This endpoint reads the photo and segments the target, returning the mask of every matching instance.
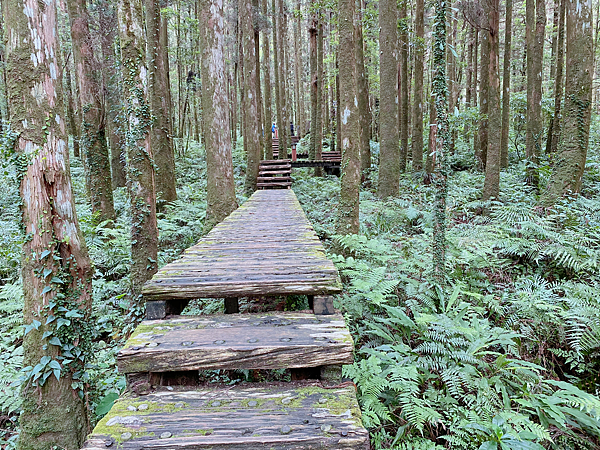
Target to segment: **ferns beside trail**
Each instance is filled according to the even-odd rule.
[[[360,349],[355,365],[344,367],[345,374],[356,382],[365,424],[370,428],[373,448],[404,448],[511,449],[579,449],[600,447],[600,401],[597,396],[600,370],[600,305],[598,300],[600,247],[600,203],[582,198],[560,204],[549,210],[536,207],[529,187],[514,182],[507,190],[515,201],[488,203],[479,202],[473,188],[473,174],[455,176],[449,197],[453,210],[453,223],[448,232],[447,269],[454,289],[446,293],[429,282],[431,219],[429,210],[430,194],[425,187],[416,193],[413,183],[404,178],[401,198],[380,202],[367,192],[361,193],[361,236],[333,236],[332,246],[344,255],[331,255],[342,276],[345,290],[336,303],[345,313]],[[484,208],[489,215],[477,215]]]

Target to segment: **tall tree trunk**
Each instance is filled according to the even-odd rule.
[[[434,76],[433,81],[433,95],[435,99],[435,109],[437,113],[437,136],[435,149],[433,175],[433,183],[435,188],[434,219],[432,242],[433,252],[433,278],[442,287],[446,285],[446,270],[445,266],[446,258],[446,217],[447,179],[448,171],[446,157],[450,144],[450,137],[448,119],[448,108],[447,99],[448,91],[446,81],[446,39],[447,5],[446,0],[436,0],[435,9],[436,16],[435,21],[433,51]]]
[[[65,93],[67,97],[66,114],[68,127],[68,131],[72,138],[74,154],[74,157],[80,158],[79,135],[74,106],[72,86],[72,81],[70,69],[68,62],[65,65],[65,81],[66,91]]]
[[[371,169],[370,134],[371,129],[370,124],[371,116],[369,106],[367,75],[365,68],[364,47],[362,14],[359,14],[359,20],[356,27],[356,38],[357,78],[357,87],[359,115],[359,138],[360,140],[359,149],[361,160],[361,172]]]
[[[341,130],[340,129],[342,145],[341,149],[342,155],[340,196],[338,214],[336,225],[336,232],[343,235],[359,233],[359,203],[360,169],[359,141],[358,124],[359,119],[356,101],[356,45],[354,41],[355,32],[354,28],[355,6],[355,0],[339,0],[339,43],[338,54],[340,86]]]
[[[479,101],[480,120],[478,134],[478,146],[475,155],[479,170],[485,171],[487,157],[488,139],[488,121],[487,119],[489,108],[489,34],[487,30],[481,30],[481,59]]]
[[[527,50],[527,110],[526,133],[526,155],[528,159],[528,183],[537,186],[538,182],[538,177],[536,168],[542,147],[543,122],[541,105],[542,99],[543,48],[544,42],[546,18],[545,5],[545,0],[526,0],[526,28]]]
[[[564,51],[565,19],[566,0],[561,0],[560,4],[556,62],[554,96],[555,96],[554,113],[551,119],[548,134],[548,140],[550,145],[546,147],[547,153],[556,153],[558,149],[558,144],[561,132],[561,113],[563,94]]]
[[[550,81],[554,81],[556,72],[557,48],[558,43],[559,25],[559,15],[561,0],[555,0],[553,10],[553,27],[551,33],[552,34],[551,41],[551,48],[550,71]]]
[[[457,105],[456,99],[457,85],[457,57],[455,56],[457,45],[457,25],[458,21],[450,14],[450,22],[448,25],[448,39],[447,58],[448,88],[449,92],[448,99],[448,108],[451,114],[453,114]],[[451,133],[451,137],[449,154],[453,154],[455,150],[455,146],[454,133]],[[448,7],[452,9],[452,4],[448,2]]]
[[[414,83],[413,106],[412,133],[412,138],[411,142],[412,148],[412,154],[413,170],[418,171],[422,170],[423,164],[423,89],[424,67],[424,52],[425,48],[424,33],[424,0],[417,0],[415,14],[415,33],[416,37],[414,58]]]
[[[510,87],[511,65],[511,50],[512,28],[513,0],[506,0],[506,11],[505,34],[503,73],[502,98],[502,124],[501,147],[501,159],[500,163],[502,168],[508,168],[508,151],[510,120]]]
[[[263,97],[261,85],[261,72],[260,49],[260,35],[259,26],[254,26],[254,37],[256,65],[256,86],[257,106],[258,112],[257,116],[258,122],[257,127],[259,139],[259,161],[264,159],[265,134],[268,130],[265,122],[263,102]],[[259,0],[252,0],[253,13],[259,15],[261,10],[260,7]],[[271,125],[269,122],[268,126],[270,130]]]
[[[316,12],[312,14],[309,24],[309,67],[311,79],[311,87],[310,91],[311,109],[310,134],[309,149],[309,159],[316,160],[317,135],[318,99],[318,82],[317,59],[317,46],[318,24],[319,20]]]
[[[295,18],[294,25],[294,56],[295,64],[294,69],[295,81],[294,85],[296,104],[296,119],[294,125],[295,125],[296,133],[300,139],[303,135],[303,110],[304,108],[301,93],[302,92],[301,85],[301,78],[300,73],[303,67],[301,39],[301,24],[300,22],[302,13],[301,12],[301,1],[298,0],[296,7],[298,12]]]
[[[479,73],[478,67],[479,61],[479,33],[478,29],[474,28],[473,32],[475,36],[474,50],[473,61],[473,67],[474,71],[473,74],[472,95],[471,99],[473,108],[478,106],[478,91],[479,81],[478,77]],[[479,136],[478,127],[473,133],[473,144],[474,154],[477,155],[479,148]]]
[[[271,127],[273,123],[272,104],[272,98],[271,94],[272,90],[270,71],[270,43],[269,34],[265,31],[263,34],[263,47],[262,51],[263,59],[264,87],[264,114],[265,118],[264,125],[265,139],[264,148],[265,160],[273,160],[272,137]],[[262,8],[263,14],[268,15],[268,9],[267,0],[262,0]]]
[[[430,182],[431,174],[433,173],[435,162],[434,158],[436,149],[438,125],[437,122],[437,115],[435,103],[435,97],[430,94],[429,97],[429,126],[428,147],[428,151],[426,156],[426,160],[425,169],[427,174],[425,178],[426,181]]]
[[[121,101],[122,95],[117,68],[115,45],[117,30],[117,16],[115,6],[110,4],[107,0],[100,0],[99,15],[99,28],[101,36],[101,46],[103,59],[102,70],[104,94],[104,107],[106,118],[106,132],[110,155],[112,182],[113,188],[120,187],[125,187],[126,183],[124,148],[123,131],[119,126],[119,113],[122,106]]]
[[[278,159],[282,159],[281,146],[282,148],[281,130],[283,121],[282,98],[280,86],[281,82],[281,73],[280,68],[281,62],[280,37],[279,24],[282,19],[276,7],[276,0],[272,0],[273,28],[273,40],[274,70],[276,106],[277,128],[279,151]]]
[[[465,96],[465,106],[469,109],[472,105],[473,91],[473,76],[474,38],[475,33],[473,27],[467,23],[468,31],[467,38],[468,42],[467,63],[466,91]],[[463,138],[466,142],[470,142],[470,127],[468,123],[464,126]]]
[[[483,191],[483,199],[486,200],[499,197],[502,121],[502,113],[499,107],[500,103],[499,47],[499,0],[487,0],[486,5],[488,20],[488,43],[489,47],[488,64],[488,101],[493,107],[488,109],[488,146],[486,158],[486,162],[485,179]]]
[[[279,68],[280,72],[279,83],[282,119],[279,131],[279,159],[287,159],[287,150],[290,143],[289,136],[289,120],[287,96],[288,96],[287,87],[286,57],[287,47],[287,41],[286,24],[284,4],[283,0],[278,0],[279,19],[278,24],[278,47],[280,54],[280,63]]]
[[[91,350],[91,334],[88,330],[91,310],[91,284],[92,268],[77,218],[70,177],[68,148],[62,91],[62,64],[60,60],[59,36],[55,1],[25,3],[19,0],[3,0],[3,11],[6,22],[8,103],[12,131],[16,133],[12,158],[20,167],[19,175],[23,232],[29,237],[24,241],[21,272],[24,298],[23,321],[25,328],[23,339],[23,363],[25,380],[21,387],[22,405],[18,449],[25,450],[79,449],[88,431],[85,384],[74,375],[83,371]],[[81,359],[66,358],[67,346],[81,352]],[[61,319],[69,323],[58,328]],[[39,374],[30,368],[41,367]]]
[[[88,173],[89,189],[92,211],[96,215],[99,222],[107,221],[114,221],[116,217],[114,208],[110,166],[105,130],[105,117],[101,90],[100,67],[94,53],[89,27],[89,16],[85,0],[67,0],[74,60],[77,77],[82,108],[81,145],[85,160]]]
[[[336,147],[340,152],[342,151],[341,136],[341,111],[340,107],[341,103],[340,91],[339,68],[339,56],[336,56],[336,73],[337,71],[336,80],[336,106],[337,104],[336,113]]]
[[[399,88],[400,88],[399,126],[400,136],[400,164],[399,168],[401,172],[405,172],[407,164],[408,140],[409,133],[408,126],[408,120],[410,112],[409,107],[409,92],[410,84],[408,66],[408,48],[409,48],[407,16],[407,0],[402,0],[400,4],[400,23],[399,46],[400,78]]]
[[[147,74],[143,28],[143,9],[141,0],[120,0],[118,12],[121,52],[124,80],[124,93],[129,127],[127,131],[127,185],[131,199],[132,228],[131,233],[132,244],[131,251],[132,262],[130,271],[132,286],[132,319],[136,320],[142,317],[144,305],[141,300],[141,290],[145,282],[157,272],[157,258],[158,236],[156,213],[156,197],[154,177],[154,166],[150,135],[151,118],[149,113],[146,78]]]
[[[245,184],[245,190],[247,194],[252,194],[256,189],[261,150],[259,134],[260,132],[257,85],[257,68],[255,51],[254,16],[251,0],[240,0],[239,5],[241,35],[243,40],[244,66],[244,88],[245,116],[246,124],[244,136],[244,143],[247,150],[246,158],[247,166]]]
[[[327,104],[323,100],[323,79],[324,75],[323,66],[324,53],[323,46],[323,34],[324,30],[323,25],[323,17],[319,17],[317,40],[317,87],[316,124],[315,128],[316,132],[315,139],[315,160],[322,160],[323,138],[323,127],[324,123],[323,118],[323,106]],[[315,176],[322,176],[322,168],[316,166],[315,171]]]
[[[238,76],[239,64],[235,62],[234,66],[233,81],[230,77],[230,86],[232,86],[232,90],[231,113],[231,124],[232,146],[233,150],[235,150],[237,146],[238,109],[238,91],[237,87],[238,83]]]
[[[397,196],[399,192],[400,156],[399,146],[398,111],[398,42],[397,19],[397,5],[396,0],[379,0],[379,14],[380,32],[379,36],[380,50],[380,103],[379,107],[380,129],[380,159],[378,197],[385,198],[391,196]]]
[[[561,196],[578,194],[581,189],[581,185],[587,154],[591,116],[592,84],[594,69],[594,56],[592,12],[592,4],[591,0],[582,1],[578,0],[566,0],[566,64],[565,103],[563,125],[564,129],[561,150],[559,155],[544,198],[545,203],[555,202]]]
[[[149,85],[148,89],[151,109],[154,120],[150,133],[156,171],[156,189],[159,205],[177,200],[174,150],[172,145],[171,126],[170,122],[171,106],[168,101],[170,88],[168,76],[168,42],[165,42],[166,34],[163,30],[163,22],[161,17],[160,6],[156,1],[146,2],[146,16],[148,47],[150,60],[148,64],[149,70]]]
[[[203,132],[207,162],[207,208],[205,226],[206,231],[221,221],[237,208],[233,170],[229,124],[229,107],[226,87],[227,83],[225,66],[224,27],[223,4],[218,0],[202,0],[200,6],[200,36],[202,59],[201,73],[202,79],[202,116]]]

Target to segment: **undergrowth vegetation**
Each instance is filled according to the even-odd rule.
[[[456,146],[448,202],[447,288],[443,289],[430,282],[433,187],[423,184],[423,174],[402,175],[400,197],[383,201],[376,197],[377,171],[372,171],[361,192],[361,235],[339,236],[333,234],[340,182],[336,177],[314,178],[309,168],[294,171],[294,191],[341,273],[344,289],[336,304],[344,313],[356,341],[356,364],[345,367],[345,375],[356,383],[365,422],[375,449],[581,449],[600,448],[600,401],[598,397],[600,352],[600,155],[590,152],[582,196],[562,201],[551,208],[538,206],[538,196],[525,182],[525,166],[516,160],[502,175],[500,200],[488,204],[479,200],[484,176],[473,170],[468,149]],[[104,415],[124,388],[124,379],[116,370],[115,357],[124,340],[126,326],[130,235],[127,194],[123,187],[115,191],[116,224],[96,224],[85,199],[84,177],[80,161],[72,158],[72,173],[81,225],[94,266],[94,355],[87,369],[91,408],[96,420]],[[21,233],[19,224],[18,193],[11,170],[0,175],[0,336],[0,446],[13,449],[20,402],[18,396],[22,356],[22,295],[19,277]],[[192,143],[177,154],[178,199],[159,213],[160,265],[167,264],[202,237],[206,194],[206,168],[203,148]],[[235,175],[241,204],[245,164],[240,141],[234,154]],[[592,134],[592,150],[599,137]],[[376,159],[379,145],[372,143]]]

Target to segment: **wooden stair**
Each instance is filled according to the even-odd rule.
[[[273,159],[277,159],[279,155],[279,139],[274,137],[273,136],[272,141]],[[298,141],[300,140],[298,136],[292,136],[291,139],[291,143],[292,145],[296,145],[300,142]]]
[[[324,388],[316,383],[299,383],[291,387],[285,384],[264,384],[237,386],[200,388],[192,390],[162,388],[147,396],[123,398],[116,402],[109,414],[102,419],[88,440],[84,450],[103,450],[114,448],[129,450],[156,449],[172,450],[213,449],[244,450],[265,449],[368,449],[368,433],[362,426],[353,386],[342,386],[331,389]]]
[[[264,160],[260,162],[257,183],[258,189],[290,189],[292,184],[291,171],[291,165],[289,160]]]
[[[269,369],[315,367],[351,363],[353,359],[353,341],[341,315],[317,315],[310,313],[285,312],[280,313],[242,314],[199,316],[178,316],[164,320],[144,321],[118,354],[118,368],[121,373],[154,372],[168,372],[175,365],[179,371],[219,369]]]
[[[333,309],[331,293],[339,292],[339,279],[332,262],[326,259],[323,249],[291,190],[278,191],[258,191],[241,207],[215,228],[181,259],[164,267],[145,287],[144,295],[148,302],[148,315],[160,320],[145,320],[137,328],[117,356],[118,370],[126,375],[128,389],[99,423],[84,444],[83,450],[117,449],[134,450],[188,450],[205,449],[234,450],[369,449],[368,432],[363,428],[354,385],[341,379],[341,365],[353,362],[353,341],[342,316]],[[223,298],[232,295],[275,295],[288,293],[307,294],[311,311],[221,314],[201,316],[165,315],[170,310],[178,309],[170,303],[207,296]],[[290,370],[291,382],[243,383],[232,386],[199,382],[202,371],[217,369]],[[273,223],[277,234],[283,241],[273,241]],[[265,206],[274,201],[271,211]]]

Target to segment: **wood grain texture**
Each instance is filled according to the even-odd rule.
[[[368,449],[368,433],[363,427],[353,386],[326,389],[319,385],[305,384],[293,387],[277,385],[259,385],[247,384],[224,389],[208,388],[193,390],[160,391],[149,395],[122,399],[116,402],[112,409],[98,424],[86,442],[83,450],[105,450],[109,448],[119,448],[127,450],[163,449],[178,450],[209,449],[247,450],[254,449],[267,449],[290,450],[325,448],[333,450],[344,449]]]
[[[268,369],[314,367],[353,363],[353,341],[341,314],[318,316],[311,313],[287,313],[234,314],[196,317],[182,316],[165,320],[143,321],[118,355],[117,362],[120,373],[182,371],[216,369]]]
[[[337,271],[331,261],[327,259],[324,249],[303,211],[293,191],[283,189],[258,191],[245,203],[209,233],[196,245],[188,249],[179,260],[165,266],[143,287],[143,298],[150,300],[238,297],[257,295],[287,295],[291,294],[306,295],[333,294],[341,292],[341,285]]]

